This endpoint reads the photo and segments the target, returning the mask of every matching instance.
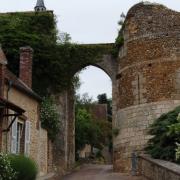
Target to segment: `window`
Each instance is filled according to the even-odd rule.
[[[16,148],[16,154],[19,154],[24,152],[23,149],[22,145],[24,144],[24,135],[23,131],[24,127],[24,123],[18,121],[17,124],[17,133],[16,137],[17,135]]]
[[[25,126],[25,140],[24,147],[25,147],[24,151],[25,155],[27,155],[28,156],[30,152],[30,139],[31,125],[30,121],[26,121]]]
[[[17,121],[16,119],[12,126],[12,130],[11,145],[11,153],[16,154],[24,154],[29,155],[29,151],[30,137],[30,123],[29,121],[25,121],[21,120],[18,119]]]

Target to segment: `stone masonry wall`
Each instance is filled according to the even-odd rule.
[[[47,156],[48,161],[48,165],[47,170],[48,168],[48,173],[54,172],[53,165],[54,164],[53,159],[53,145],[51,140],[49,138],[48,143],[47,151],[48,157]]]
[[[47,131],[41,128],[39,130],[39,147],[38,151],[39,155],[39,159],[38,159],[40,170],[40,174],[38,175],[42,176],[46,175],[48,171],[48,163],[49,165],[48,158],[48,144],[47,135]]]
[[[68,89],[70,90],[65,91],[62,93],[55,95],[54,96],[55,101],[56,103],[57,109],[60,115],[60,120],[59,118],[60,124],[60,130],[55,141],[52,144],[52,150],[53,170],[57,172],[60,176],[61,175],[65,174],[67,170],[71,170],[74,165],[75,161],[75,119],[74,112],[75,114],[74,105],[74,93],[73,89]]]
[[[156,102],[145,104],[137,105],[125,108],[118,111],[116,115],[116,122],[115,127],[119,129],[119,134],[118,136],[114,138],[114,170],[117,171],[126,171],[126,172],[131,170],[131,153],[134,151],[142,152],[145,145],[150,137],[147,133],[149,125],[153,123],[153,121],[157,118],[162,114],[168,112],[173,109],[179,105],[180,105],[180,100],[170,100],[168,101],[164,101]]]
[[[67,119],[66,115],[67,109],[67,92],[63,92],[63,93],[55,95],[54,96],[54,97],[59,115],[60,117],[59,122],[60,120],[60,130],[55,141],[51,144],[50,142],[49,147],[50,149],[52,144],[52,148],[53,156],[52,154],[53,168],[52,166],[53,171],[54,171],[59,174],[65,174],[65,172],[67,168],[67,131]]]
[[[163,113],[167,112],[180,104],[180,74],[180,54],[179,50],[180,46],[180,13],[170,10],[162,5],[143,2],[145,3],[140,3],[131,8],[126,17],[124,29],[124,46],[120,50],[118,64],[118,72],[116,80],[116,100],[117,110],[115,116],[115,127],[119,129],[119,135],[114,140],[114,169],[118,171],[128,172],[131,168],[130,158],[133,151],[142,151],[147,141],[150,137],[147,134],[147,129],[152,122]]]
[[[142,180],[179,180],[180,178],[180,166],[174,163],[169,162],[155,159],[153,159],[147,156],[140,156],[139,162],[142,178]]]

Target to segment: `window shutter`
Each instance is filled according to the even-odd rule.
[[[30,137],[31,123],[30,121],[26,121],[25,126],[25,152],[24,150],[25,155],[29,156],[30,150]]]
[[[16,119],[12,125],[12,130],[11,145],[11,153],[16,154],[17,150],[17,122]]]

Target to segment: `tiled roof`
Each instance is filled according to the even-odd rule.
[[[1,47],[0,48],[0,64],[2,64],[6,65],[7,64],[7,60],[5,55]]]
[[[39,101],[41,101],[41,97],[37,94],[30,88],[21,80],[18,78],[10,71],[6,68],[5,72],[5,76],[6,82],[11,82],[14,87],[21,91],[29,96],[33,97],[34,98]]]
[[[20,114],[18,115],[22,115],[25,111],[25,110],[15,104],[11,102],[6,99],[5,99],[2,97],[0,97],[0,105],[5,108],[10,109],[18,113]]]

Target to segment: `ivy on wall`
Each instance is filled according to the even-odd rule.
[[[41,60],[42,59],[46,59],[47,53],[45,53],[52,44],[53,46],[56,39],[55,22],[54,18],[51,13],[43,13],[39,14],[31,13],[13,13],[9,14],[1,14],[0,17],[0,22],[1,26],[0,31],[0,41],[9,61],[9,68],[13,71],[18,75],[19,48],[22,46],[26,46],[30,45],[35,51],[35,60],[37,59]]]
[[[54,102],[52,98],[48,97],[44,98],[43,99],[43,100],[41,104],[41,108],[40,115],[42,127],[48,131],[48,137],[53,141],[55,139],[58,132],[60,128],[59,117],[59,113],[58,115],[57,110]]]
[[[58,92],[62,91],[68,87],[72,82],[72,78],[76,72],[80,70],[88,65],[92,65],[98,61],[103,54],[107,54],[112,52],[114,46],[110,44],[104,45],[82,45],[66,43],[64,44],[58,43],[58,32],[56,28],[56,19],[52,12],[48,11],[39,13],[33,12],[18,13],[0,14],[0,22],[1,26],[0,31],[0,42],[6,55],[9,62],[9,67],[11,71],[18,75],[19,69],[19,48],[23,46],[30,46],[34,49],[33,68],[33,89],[42,96],[48,95],[48,93],[53,92]]]
[[[113,55],[114,57],[118,57],[119,50],[124,44],[124,37],[123,33],[125,26],[125,22],[124,21],[120,23],[117,23],[120,25],[120,29],[118,33],[118,35],[115,41],[113,51]]]

